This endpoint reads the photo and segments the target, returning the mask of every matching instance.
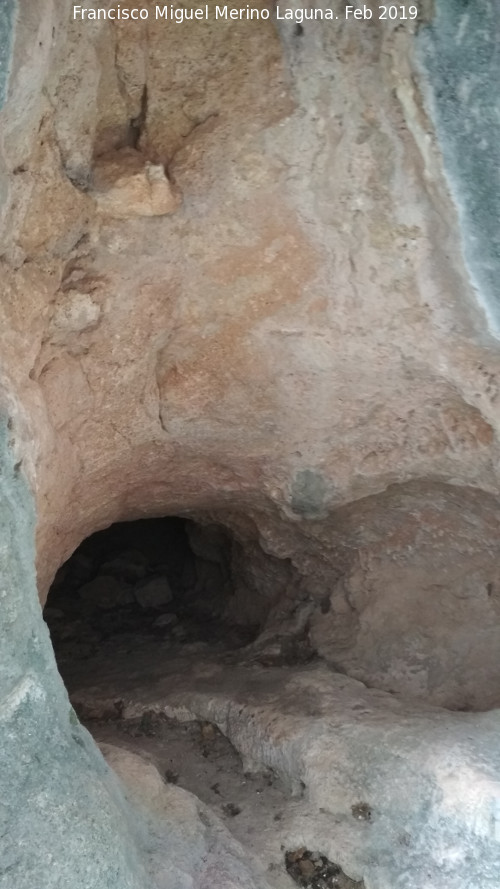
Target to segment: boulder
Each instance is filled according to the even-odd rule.
[[[175,191],[168,179],[162,165],[152,163],[139,152],[131,148],[125,148],[106,155],[98,160],[93,171],[93,187],[92,194],[101,212],[116,219],[167,215],[177,210],[181,202],[179,193]]]
[[[166,577],[162,576],[157,576],[136,585],[134,589],[134,596],[136,601],[145,609],[151,608],[160,610],[172,601],[173,595]]]

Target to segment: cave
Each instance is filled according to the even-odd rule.
[[[309,635],[308,608],[303,609],[305,597],[290,559],[276,559],[254,540],[242,542],[221,524],[178,517],[163,517],[116,523],[87,537],[58,570],[47,594],[43,611],[62,677],[66,682],[66,669],[71,675],[77,661],[85,674],[85,661],[91,664],[99,653],[99,670],[105,673],[105,660],[111,666],[118,656],[132,656],[143,646],[156,646],[156,653],[148,656],[170,659],[183,654],[196,659],[207,653],[212,657],[225,659],[228,663],[248,659],[270,664],[307,662],[315,656]]]
[[[259,625],[252,623],[250,608],[245,616],[243,609],[234,607],[236,591],[231,572],[233,558],[231,538],[219,525],[203,526],[189,520],[171,517],[116,524],[87,538],[57,572],[47,597],[44,612],[58,660],[77,656],[90,658],[103,642],[134,644],[135,635],[155,636],[186,643],[227,644],[228,650],[248,644],[257,634]]]
[[[136,16],[108,1],[84,16],[67,0],[4,0],[0,13],[0,871],[0,889],[351,889],[496,889],[500,884],[500,325],[499,321],[500,139],[497,99],[499,18],[494,1],[421,0],[419,4],[280,4],[258,0],[250,7],[186,2],[165,7],[144,0]]]

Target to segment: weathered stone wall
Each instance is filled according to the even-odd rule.
[[[500,214],[500,191],[498,185],[498,169],[500,161],[500,122],[497,109],[498,99],[498,7],[494,0],[481,0],[477,3],[436,0],[435,16],[419,35],[419,59],[424,71],[424,83],[443,156],[445,171],[459,215],[464,255],[477,297],[485,312],[490,327],[497,338],[500,330],[498,271],[500,260],[500,235],[498,229]]]
[[[14,13],[15,5],[14,0],[6,0],[2,11],[3,15],[2,19],[0,35],[0,109],[3,105],[5,100],[10,72],[10,67],[12,55],[12,41],[14,30]]]
[[[472,122],[483,117],[495,68],[493,3],[486,0],[452,19],[452,5],[442,0],[416,42],[416,27],[373,22],[305,23],[302,31],[261,21],[195,25],[71,23],[67,0],[19,1],[12,62],[2,40],[0,91],[10,66],[7,102],[0,115],[0,327],[2,334],[0,385],[8,395],[12,440],[36,502],[39,584],[42,599],[56,569],[84,536],[118,519],[179,513],[210,518],[230,526],[248,557],[257,543],[274,558],[289,559],[300,579],[292,592],[312,604],[312,630],[318,649],[330,662],[368,681],[454,706],[497,705],[496,571],[499,480],[498,350],[494,293],[498,248],[493,222],[498,217],[493,137]],[[44,716],[71,745],[56,691]],[[486,228],[493,232],[488,253],[480,246]]]
[[[2,839],[1,848],[0,886],[4,889],[31,889],[35,886],[56,887],[77,884],[94,889],[138,889],[147,883],[147,875],[140,858],[140,841],[116,778],[105,765],[87,732],[79,725],[57,671],[48,631],[42,619],[36,588],[34,565],[34,506],[32,496],[8,447],[9,433],[4,415],[1,422],[0,443],[0,648],[2,666],[0,676],[0,780],[2,788],[0,819]]]
[[[358,535],[338,541],[336,512],[346,504],[361,502],[391,486],[414,482],[415,510],[422,479],[498,492],[497,346],[489,336],[463,261],[455,208],[448,195],[439,148],[417,86],[412,61],[414,29],[373,22],[305,23],[300,35],[289,22],[276,29],[271,22],[154,23],[71,23],[67,4],[54,3],[42,11],[20,6],[8,104],[2,114],[5,201],[2,243],[2,376],[15,399],[14,432],[37,500],[39,586],[43,596],[57,566],[84,536],[117,519],[176,513],[215,517],[235,532],[251,564],[257,542],[271,555],[293,559],[301,577],[300,594],[320,603],[355,569]],[[416,546],[405,581],[413,598],[435,608],[419,562],[426,559]],[[461,532],[452,520],[457,501],[451,489],[441,513],[447,529],[441,565],[454,558]],[[420,63],[441,30],[445,7],[421,35]],[[396,656],[381,669],[389,688],[412,656],[410,641],[402,669]],[[435,692],[436,700],[458,705],[455,677]],[[454,585],[436,568],[443,601],[454,601]],[[414,620],[404,608],[398,632],[405,629],[411,641]],[[488,557],[477,591],[478,597],[491,581]],[[372,521],[387,508],[382,496]],[[366,591],[378,586],[367,574]]]
[[[52,66],[36,109],[42,128],[31,145],[15,137],[20,125],[17,101],[6,110],[5,140],[12,185],[4,233],[4,365],[28,415],[25,464],[38,494],[41,588],[83,535],[116,518],[232,504],[246,512],[255,505],[286,521],[324,518],[341,504],[384,489],[390,483],[430,477],[497,490],[496,352],[490,349],[460,255],[455,216],[440,171],[440,159],[412,77],[410,33],[371,23],[341,24],[333,30],[308,22],[301,37],[285,32],[282,43],[270,22],[195,27],[71,25],[67,41],[52,48]],[[93,153],[124,145],[131,122],[140,118],[145,86],[148,94],[137,147],[151,162],[163,161],[184,200],[172,216],[118,220],[96,214],[96,203],[81,185],[90,182]],[[79,502],[78,515],[66,520],[70,502]],[[59,21],[69,21],[65,9],[58,7]],[[25,92],[30,72],[22,71]]]

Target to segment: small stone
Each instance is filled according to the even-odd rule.
[[[161,164],[153,164],[140,152],[130,148],[124,148],[99,158],[93,170],[93,186],[91,194],[101,212],[113,218],[122,219],[141,217],[161,216],[172,213],[181,205],[181,194],[172,186]]]
[[[209,723],[203,723],[201,727],[201,731],[202,737],[204,741],[214,741],[216,734],[216,730],[213,724]]]
[[[74,334],[79,334],[96,328],[101,317],[102,309],[98,302],[94,301],[88,293],[80,293],[76,291],[66,291],[61,301],[55,304],[54,311],[49,326],[49,331],[51,344],[62,345],[67,342],[68,338]]]
[[[314,875],[316,871],[316,867],[312,860],[306,858],[302,858],[298,863],[302,876],[310,878]]]
[[[351,810],[353,817],[359,820],[370,822],[372,819],[372,814],[370,806],[365,802],[360,802],[352,805]]]
[[[161,726],[161,721],[158,715],[152,711],[146,711],[141,717],[138,725],[136,731],[137,736],[155,737],[159,733]]]
[[[230,817],[235,817],[241,813],[241,808],[233,803],[229,803],[222,806],[222,809],[225,814]]]
[[[139,605],[143,608],[161,609],[172,601],[173,595],[166,577],[162,576],[156,576],[151,579],[136,585],[134,589],[134,596]]]

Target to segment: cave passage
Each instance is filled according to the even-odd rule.
[[[44,613],[63,680],[67,661],[92,659],[104,642],[108,649],[115,643],[121,648],[129,643],[132,650],[154,638],[174,653],[189,644],[201,643],[225,650],[235,649],[247,644],[256,637],[258,626],[237,623],[227,614],[234,592],[232,573],[233,540],[220,525],[203,525],[177,516],[118,523],[87,538],[59,570],[50,589]]]

